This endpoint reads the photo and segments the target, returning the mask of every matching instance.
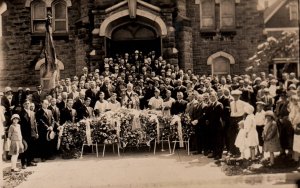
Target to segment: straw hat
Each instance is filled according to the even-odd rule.
[[[275,119],[275,115],[273,111],[270,110],[265,112],[265,116],[269,116],[273,118],[274,119]]]

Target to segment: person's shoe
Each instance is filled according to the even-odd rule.
[[[18,172],[22,171],[18,168],[14,169],[11,169],[11,172]]]
[[[208,156],[209,152],[208,151],[204,151],[204,156]]]
[[[26,165],[22,165],[22,169],[26,169],[27,166]]]
[[[36,160],[32,160],[33,163],[38,163],[38,161]]]
[[[45,158],[41,158],[41,162],[45,162],[47,160]]]
[[[37,164],[33,162],[31,162],[26,165],[28,166],[37,166]]]
[[[210,158],[214,158],[215,156],[211,153],[209,153],[207,157]]]
[[[47,160],[55,160],[56,157],[54,156],[50,156],[52,157],[48,157]]]
[[[219,160],[223,157],[219,156],[216,156],[215,155],[214,160]]]

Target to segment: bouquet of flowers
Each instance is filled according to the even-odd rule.
[[[172,117],[170,116],[158,116],[158,119],[160,124],[162,128],[162,131],[160,133],[160,139],[163,140],[168,140],[168,138],[169,138],[171,134],[170,127]]]
[[[78,158],[79,154],[79,148],[81,147],[85,140],[85,126],[75,123],[67,122],[63,125],[63,132],[61,138],[61,146],[60,148],[62,152],[62,157],[66,159],[74,158]]]
[[[192,124],[191,121],[192,123],[190,116],[187,114],[185,113],[180,115],[181,119],[183,134],[183,139],[186,140],[190,139],[191,135],[194,135],[195,133],[195,128]]]
[[[104,143],[109,144],[117,142],[117,137],[115,128],[111,126],[109,121],[108,120],[107,116],[101,116],[100,119],[95,120],[97,121],[92,121],[91,126],[92,128],[93,126],[92,136],[91,134],[93,143]]]
[[[144,113],[140,114],[140,122],[142,129],[143,135],[144,135],[141,139],[141,143],[145,143],[149,146],[151,141],[155,139],[156,139],[157,135],[157,126],[158,126],[156,121],[154,117],[156,117],[157,116],[153,116],[146,114],[142,114]]]

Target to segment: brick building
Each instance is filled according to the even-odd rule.
[[[21,86],[32,87],[40,82],[40,70],[44,65],[43,49],[45,30],[44,24],[47,12],[51,11],[53,18],[53,35],[60,71],[61,77],[70,77],[81,72],[82,67],[87,66],[92,70],[102,66],[104,57],[112,56],[117,53],[132,52],[137,49],[146,53],[155,50],[158,55],[162,55],[167,61],[173,64],[178,64],[184,69],[193,69],[196,73],[205,74],[236,74],[243,73],[248,64],[247,60],[255,51],[258,44],[264,40],[263,32],[264,26],[263,11],[257,10],[257,0],[127,0],[9,0],[2,0],[0,12],[1,27],[0,34],[1,41],[0,78],[0,87],[2,88],[8,85],[15,87]]]

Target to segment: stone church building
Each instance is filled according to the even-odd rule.
[[[132,53],[136,50],[140,50],[145,54],[154,50],[171,64],[177,64],[183,69],[192,69],[195,73],[204,74],[239,74],[244,72],[249,63],[247,59],[253,55],[259,43],[266,39],[263,34],[264,24],[263,11],[257,10],[258,0],[0,0],[1,7],[0,12],[0,48],[0,89],[6,86],[19,87],[17,86],[32,87],[40,83],[40,71],[45,61],[43,51],[45,35],[45,19],[49,11],[52,15],[53,38],[57,55],[61,78],[70,77],[81,73],[82,67],[87,66],[91,71],[102,66],[104,57],[112,57],[116,54]]]

